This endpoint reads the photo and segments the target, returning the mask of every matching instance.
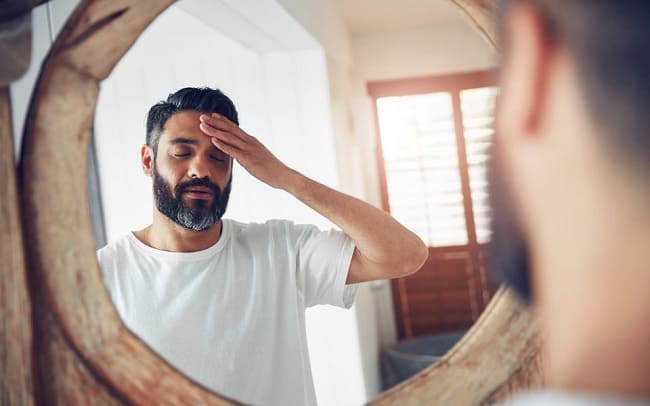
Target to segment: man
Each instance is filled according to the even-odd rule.
[[[315,404],[305,330],[305,307],[321,304],[351,307],[359,282],[405,276],[419,269],[427,257],[427,249],[420,239],[383,212],[361,201],[321,185],[284,165],[256,139],[239,128],[236,109],[231,100],[218,90],[184,88],[152,107],[148,114],[146,143],[141,150],[142,168],[153,180],[155,206],[153,223],[100,250],[98,255],[105,281],[117,310],[128,327],[174,366],[208,388],[247,404],[280,405]],[[343,231],[322,232],[315,228],[276,220],[261,224],[244,224],[223,218],[231,188],[233,159],[261,182],[288,192],[339,226]]]
[[[545,391],[525,394],[513,400],[512,404],[548,404],[567,405],[600,404],[650,404],[650,33],[650,3],[646,0],[609,1],[605,0],[514,0],[501,2],[504,58],[501,75],[501,93],[498,103],[496,140],[490,180],[494,202],[493,268],[527,300],[532,302],[540,318],[544,353]]]

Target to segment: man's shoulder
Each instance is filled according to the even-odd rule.
[[[132,238],[130,234],[126,234],[118,239],[109,243],[103,247],[97,250],[96,253],[98,260],[101,264],[121,255],[126,251],[130,249],[131,244],[130,239]]]
[[[548,391],[532,391],[522,393],[506,401],[503,406],[542,406],[552,404],[552,405],[575,406],[604,406],[609,405],[632,406],[646,406],[650,404],[650,399],[640,399],[618,398],[594,394],[568,392]]]

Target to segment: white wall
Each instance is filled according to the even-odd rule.
[[[348,68],[352,59],[349,35],[341,18],[338,16],[331,0],[274,0],[278,3],[315,38],[325,51],[328,60],[334,60],[336,64]]]
[[[463,19],[456,23],[448,23],[436,26],[426,26],[394,31],[354,35],[352,42],[355,71],[361,80],[367,81],[414,77],[468,71],[489,69],[495,66],[496,53],[486,44],[484,39]]]

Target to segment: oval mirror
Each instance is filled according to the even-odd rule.
[[[506,290],[491,290],[484,278],[482,246],[489,238],[481,197],[486,143],[494,94],[492,4],[480,1],[437,4],[426,10],[440,20],[424,20],[419,28],[392,26],[388,32],[378,32],[350,2],[332,2],[332,9],[344,16],[353,67],[326,23],[306,25],[309,19],[297,5],[273,3],[263,7],[231,3],[226,7],[194,0],[184,0],[170,7],[145,31],[148,24],[169,5],[170,1],[104,3],[96,0],[80,5],[62,31],[44,67],[32,104],[23,159],[26,210],[30,225],[27,233],[43,290],[64,336],[110,394],[130,402],[220,402],[224,400],[182,375],[124,327],[104,287],[95,258],[88,204],[81,198],[86,177],[80,176],[93,130],[106,231],[94,234],[111,242],[151,218],[151,186],[140,173],[138,150],[144,139],[143,120],[149,106],[185,85],[219,87],[232,97],[238,107],[243,129],[257,136],[286,163],[321,182],[351,192],[388,210],[430,245],[430,268],[395,282],[370,282],[361,288],[353,311],[315,308],[307,313],[310,356],[319,403],[418,403],[436,400],[456,404],[497,400],[522,387],[539,383],[536,332],[531,317]],[[328,227],[328,223],[288,197],[266,189],[240,169],[235,168],[235,185],[228,215],[242,221],[262,221],[275,216]],[[446,188],[434,192],[461,196],[454,207],[417,195],[405,195],[403,186],[416,182],[408,174],[423,171],[427,164],[405,168],[401,160],[412,161],[408,150],[398,150],[390,132],[401,119],[424,126],[424,131],[411,131],[410,137],[436,138],[426,159],[444,158],[418,190],[443,184]],[[401,45],[438,37],[441,31],[460,42],[453,49],[472,48],[438,64],[411,60]],[[410,374],[397,377],[401,355],[427,361],[427,352],[408,352],[426,339],[450,342],[439,354],[441,361],[389,390]],[[429,224],[406,214],[414,199],[436,207],[420,209],[432,218],[457,219]],[[200,45],[201,55],[193,57],[196,47],[185,46],[198,36],[210,45]],[[388,63],[384,55],[387,49],[396,59]],[[479,33],[468,28],[471,21]],[[425,110],[420,117],[410,113]]]

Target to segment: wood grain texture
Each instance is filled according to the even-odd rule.
[[[518,369],[508,380],[505,384],[500,387],[497,391],[490,395],[486,402],[490,404],[502,402],[513,394],[527,388],[541,388],[544,383],[542,374],[539,372],[543,371],[543,364],[542,351],[536,350],[529,352],[528,356],[523,359]],[[531,347],[535,348],[540,348],[540,343],[532,341]]]
[[[29,405],[34,404],[31,353],[32,334],[31,321],[31,311],[26,280],[26,271],[23,244],[23,235],[20,220],[19,200],[15,169],[9,89],[3,86],[0,90],[0,405]]]
[[[37,404],[86,405],[115,405],[125,403],[123,399],[119,399],[117,394],[111,391],[111,387],[98,378],[70,344],[64,334],[42,292],[42,288],[35,279],[30,285],[33,299],[34,317],[34,328],[35,368],[34,372],[38,383]]]

